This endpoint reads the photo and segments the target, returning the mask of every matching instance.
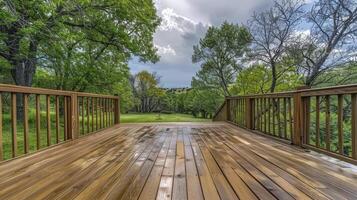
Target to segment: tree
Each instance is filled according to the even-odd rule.
[[[261,64],[254,64],[243,69],[238,75],[235,84],[230,88],[231,94],[236,95],[245,95],[258,94],[262,94],[270,92],[270,89],[272,80],[271,76],[270,68],[265,65]],[[279,74],[281,70],[284,70],[284,76],[276,80],[276,84],[275,91],[279,92],[284,91],[289,91],[294,90],[301,85],[301,79],[299,75],[295,71],[295,67],[293,66],[288,69],[285,67],[291,65],[286,63],[285,65],[286,61],[284,61],[277,66],[277,71]]]
[[[201,82],[209,87],[221,88],[221,89],[226,96],[230,95],[228,88],[230,84],[234,82],[237,71],[241,68],[238,63],[239,60],[245,52],[251,40],[250,34],[246,28],[225,22],[219,27],[210,27],[207,32],[204,38],[200,39],[199,44],[193,47],[194,50],[192,58],[193,63],[201,63],[201,69],[197,74],[196,80]]]
[[[310,32],[307,36],[300,36],[300,41],[296,42],[291,54],[296,55],[296,59],[299,64],[299,72],[304,75],[304,83],[309,86],[313,86],[317,84],[318,77],[324,73],[334,68],[344,66],[350,62],[355,58],[357,47],[356,43],[357,35],[357,2],[354,0],[318,0],[307,15],[308,22],[312,25]]]
[[[151,0],[125,0],[119,1],[113,0],[87,1],[79,0],[71,1],[67,0],[61,1],[52,1],[36,0],[32,1],[12,0],[14,1],[6,0],[0,2],[0,57],[8,62],[12,67],[11,72],[13,80],[17,85],[31,86],[34,75],[40,59],[47,59],[48,53],[54,47],[60,44],[56,41],[72,40],[73,43],[82,42],[92,45],[93,49],[96,53],[95,57],[100,57],[103,52],[109,51],[113,54],[120,54],[127,59],[134,55],[139,57],[143,61],[157,61],[158,59],[152,40],[152,36],[159,23],[155,8]],[[75,49],[78,51],[84,50],[82,49]]]
[[[268,10],[263,12],[254,14],[248,25],[250,31],[252,35],[252,49],[250,55],[252,59],[258,60],[270,67],[271,73],[270,92],[274,92],[277,85],[277,80],[285,74],[285,70],[280,70],[278,73],[277,66],[284,58],[287,54],[289,49],[289,44],[293,38],[296,28],[299,24],[303,15],[303,3],[299,0],[295,1],[287,0],[282,0],[278,1],[275,1],[274,6]],[[287,70],[290,68],[288,65]]]
[[[0,1],[0,65],[9,67],[13,83],[25,86],[32,86],[34,76],[38,68],[45,69],[56,82],[55,88],[83,91],[93,82],[90,76],[98,77],[103,74],[97,72],[104,69],[108,70],[108,58],[113,64],[114,59],[122,65],[115,64],[123,69],[111,69],[117,71],[127,70],[126,64],[132,56],[137,56],[143,61],[157,62],[158,58],[153,42],[153,34],[159,23],[159,19],[156,14],[156,10],[151,0],[140,1],[136,0],[131,1],[127,0],[119,1],[114,0],[104,1],[90,1],[76,0],[52,1],[36,0],[30,1],[12,0]],[[18,120],[22,119],[22,95],[18,95],[17,102]],[[101,80],[110,80],[104,75]],[[101,81],[102,86],[109,83]]]
[[[130,79],[130,83],[132,88],[133,94],[137,101],[136,107],[136,111],[146,113],[155,111],[159,108],[161,99],[164,95],[164,91],[160,88],[158,87],[160,80],[156,73],[150,73],[147,71],[142,71],[137,74],[131,77]]]

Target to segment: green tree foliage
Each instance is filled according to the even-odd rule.
[[[241,69],[241,66],[237,63],[246,50],[251,40],[250,34],[246,28],[225,22],[219,27],[210,27],[207,32],[204,38],[200,39],[199,44],[193,47],[194,51],[192,58],[193,63],[201,63],[201,70],[196,75],[194,81],[203,86],[211,88],[218,88],[222,90],[225,95],[230,95],[228,88],[229,84],[233,83],[237,72]]]
[[[147,71],[142,71],[135,75],[134,75],[130,78],[130,82],[133,93],[135,100],[135,110],[138,112],[142,112],[144,113],[156,111],[160,109],[161,98],[165,95],[164,91],[160,88],[159,87],[160,79],[157,75],[156,73],[150,73]]]
[[[75,0],[56,0],[52,1],[36,0],[31,1],[13,0],[14,1],[4,0],[0,2],[0,55],[1,63],[5,61],[11,66],[11,73],[13,81],[18,85],[32,86],[33,76],[39,66],[53,66],[57,72],[65,67],[71,68],[68,63],[76,66],[80,65],[92,68],[98,67],[98,59],[106,59],[105,56],[112,56],[120,63],[126,63],[131,56],[137,56],[143,61],[157,61],[156,49],[153,44],[152,36],[159,23],[159,19],[156,14],[156,10],[151,0],[101,0],[97,1]],[[81,53],[91,58],[81,59]],[[72,69],[64,69],[65,73]]]
[[[142,61],[156,62],[158,58],[153,42],[153,34],[160,21],[156,14],[156,10],[151,0],[124,0],[118,1],[114,0],[96,1],[76,0],[72,1],[64,0],[46,1],[42,0],[24,1],[17,0],[11,1],[5,0],[0,2],[0,81],[6,83],[13,83],[20,85],[50,88],[65,90],[82,91],[111,94],[120,94],[123,111],[129,109],[133,104],[129,81],[129,69],[127,63],[131,57],[136,56]],[[21,112],[21,98],[19,98],[19,108]]]
[[[230,87],[231,95],[241,95],[258,94],[269,93],[271,88],[272,80],[273,82],[272,75],[270,72],[270,68],[262,64],[254,64],[243,69],[237,76],[236,82]],[[288,91],[295,90],[298,86],[302,85],[302,83],[299,75],[294,71],[295,67],[286,68],[285,64],[281,65],[277,65],[276,68],[278,73],[284,73],[284,75],[277,79],[276,82],[275,91],[279,92],[284,91]]]

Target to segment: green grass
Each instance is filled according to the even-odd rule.
[[[206,122],[210,121],[210,119],[196,118],[194,116],[186,114],[168,114],[148,113],[143,114],[139,113],[133,113],[131,114],[121,114],[120,119],[121,119],[121,123],[134,123],[155,122]]]

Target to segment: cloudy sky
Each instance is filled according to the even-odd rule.
[[[191,60],[193,45],[197,44],[200,38],[204,36],[205,32],[209,26],[215,25],[219,25],[226,20],[230,22],[241,24],[247,21],[254,11],[258,11],[270,6],[273,0],[184,0],[155,0],[158,14],[162,19],[162,24],[158,29],[154,36],[154,42],[159,51],[162,60],[155,64],[140,63],[134,59],[129,63],[132,73],[136,73],[142,70],[147,70],[151,72],[157,72],[161,77],[161,86],[166,87],[183,87],[190,86],[192,77],[199,69],[199,65],[192,64]]]

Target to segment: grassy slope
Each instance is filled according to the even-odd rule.
[[[211,121],[208,119],[196,118],[191,115],[185,114],[160,114],[160,116],[156,113],[148,113],[144,114],[121,114],[121,123],[133,123],[152,122],[204,122]]]

